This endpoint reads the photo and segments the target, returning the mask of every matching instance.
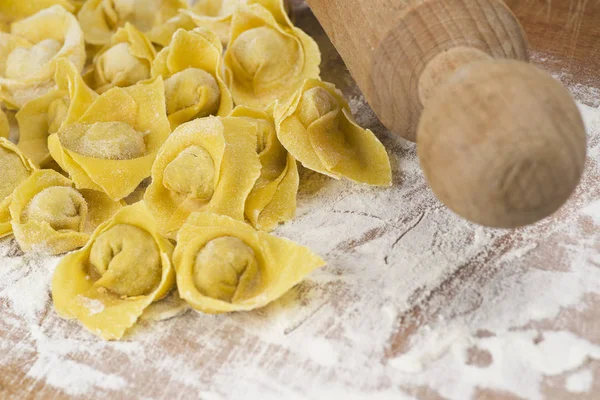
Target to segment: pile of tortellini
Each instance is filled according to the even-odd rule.
[[[23,251],[55,255],[66,253],[55,270],[51,291],[56,311],[63,317],[77,319],[90,331],[107,340],[120,339],[147,309],[174,292],[193,309],[210,314],[256,309],[276,299],[325,262],[305,247],[267,233],[294,217],[299,180],[298,165],[338,179],[343,178],[370,185],[390,186],[392,176],[387,152],[371,131],[358,127],[339,89],[319,79],[320,51],[314,40],[292,24],[284,0],[155,0],[1,0],[0,11],[0,237],[12,234]]]

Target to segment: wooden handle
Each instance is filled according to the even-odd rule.
[[[447,206],[465,218],[484,225],[509,228],[533,223],[553,213],[566,201],[579,182],[585,161],[586,149],[585,129],[577,107],[567,90],[550,76],[527,63],[527,45],[524,33],[515,16],[501,0],[306,0],[343,58],[376,114],[388,128],[405,138],[417,142],[421,165],[434,192]]]

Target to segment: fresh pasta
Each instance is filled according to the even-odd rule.
[[[78,319],[85,328],[106,340],[118,340],[132,327],[148,306],[166,296],[174,288],[175,276],[170,259],[174,246],[166,239],[157,233],[155,222],[142,201],[133,205],[122,208],[109,220],[99,226],[83,248],[64,257],[56,268],[52,282],[52,296],[55,309],[63,318]]]
[[[77,188],[103,191],[113,200],[119,200],[131,194],[142,181],[149,176],[156,154],[170,132],[168,120],[166,116],[163,79],[159,77],[149,81],[144,81],[125,88],[114,87],[98,97],[86,108],[80,110],[76,118],[58,132],[49,136],[48,143],[50,153],[63,170],[67,171]]]
[[[325,264],[323,260],[308,249],[288,240],[280,238],[255,230],[249,225],[226,216],[202,212],[198,212],[191,215],[179,232],[173,260],[177,274],[177,283],[181,298],[188,302],[196,310],[208,313],[221,313],[255,309],[263,306],[278,298],[302,280],[309,273]]]
[[[35,250],[48,254],[61,254],[84,246],[97,226],[108,219],[123,205],[119,202],[115,202],[108,198],[104,193],[90,190],[77,190],[69,179],[53,170],[36,170],[14,190],[11,201],[10,210],[12,221],[13,233],[22,250],[27,251]]]
[[[36,98],[52,90],[57,59],[67,58],[75,65],[78,71],[82,70],[86,57],[83,33],[75,17],[58,4],[26,18],[13,23],[9,34],[0,32],[0,86],[0,98],[4,100],[10,108],[18,109],[28,101]]]
[[[223,79],[221,58],[222,47],[216,36],[212,32],[201,29],[190,31],[180,29],[175,34],[169,46],[164,48],[157,56],[152,68],[152,76],[162,76],[165,80],[165,94],[167,113],[172,129],[193,119],[213,115],[226,116],[231,110],[233,106],[231,95]]]
[[[391,186],[391,170],[389,158],[383,145],[370,130],[361,128],[354,120],[348,104],[334,85],[317,80],[307,80],[298,92],[289,100],[277,105],[274,113],[278,138],[286,149],[307,168],[338,179],[346,178],[357,182],[380,186]]]
[[[302,84],[305,79],[319,78],[320,51],[313,39],[291,23],[281,0],[262,0],[239,6],[233,14],[229,44],[224,56],[227,81],[232,93],[235,104],[259,108],[267,106],[276,100],[291,96]]]
[[[154,215],[161,233],[173,237],[191,212],[202,210],[210,211],[243,220],[246,200],[260,174],[261,168],[259,157],[256,151],[257,141],[257,134],[255,126],[244,118],[226,117],[209,117],[189,122],[178,127],[167,140],[158,155],[152,170],[152,184],[148,187],[144,199],[150,210]]]

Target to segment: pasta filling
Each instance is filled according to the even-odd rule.
[[[124,224],[114,226],[97,237],[90,251],[88,271],[90,278],[95,281],[94,286],[98,288],[103,288],[120,297],[131,297],[148,295],[154,291],[161,282],[162,272],[162,267],[159,249],[152,235],[146,231],[135,226]]]
[[[304,92],[300,100],[298,116],[303,125],[307,128],[314,122],[330,112],[339,112],[341,108],[339,102],[325,89],[321,87],[314,87]]]
[[[202,105],[196,117],[201,117],[216,114],[220,104],[220,90],[214,77],[208,72],[198,68],[188,68],[173,75],[165,80],[165,90],[167,111],[167,115],[171,115],[177,112],[198,105]]]
[[[30,172],[23,163],[20,157],[15,153],[0,146],[0,163],[3,167],[2,173],[2,177],[0,180],[0,201],[2,201],[12,193],[16,187],[30,175]]]
[[[100,75],[97,80],[107,82],[118,82],[127,85],[132,85],[141,80],[147,79],[150,75],[150,66],[133,55],[130,50],[130,44],[123,42],[115,45],[110,48],[99,57],[96,73]]]
[[[205,296],[232,303],[251,297],[252,293],[260,281],[260,273],[256,256],[252,248],[238,238],[226,236],[209,241],[197,254],[193,268],[193,281],[199,292]]]
[[[88,210],[87,203],[81,194],[75,189],[68,187],[55,186],[44,189],[34,196],[27,206],[23,215],[23,223],[29,220],[46,221],[55,231],[65,230],[82,231],[85,223]]]
[[[163,183],[166,188],[172,191],[199,199],[209,201],[213,195],[215,184],[215,169],[214,162],[210,154],[205,150],[198,146],[191,146],[183,151],[172,161],[167,166],[164,171],[163,179]]]
[[[238,70],[254,87],[259,86],[280,85],[287,75],[291,75],[295,73],[290,67],[304,65],[299,58],[299,51],[297,43],[271,27],[264,26],[245,31],[236,38],[231,47],[231,54],[237,64]]]
[[[5,77],[11,79],[22,79],[34,75],[43,69],[45,64],[55,57],[62,47],[62,43],[53,39],[46,39],[36,44],[30,48],[18,47],[11,52],[6,60]]]
[[[65,130],[60,133],[61,144],[70,150],[85,156],[96,158],[115,160],[125,160],[137,158],[144,156],[147,150],[144,138],[145,134],[136,130],[128,124],[121,122],[97,122],[90,125],[76,124],[68,126]]]

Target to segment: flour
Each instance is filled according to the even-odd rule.
[[[571,392],[576,393],[583,393],[589,391],[593,380],[593,373],[589,370],[584,370],[574,373],[567,378],[566,385],[566,389]]]

